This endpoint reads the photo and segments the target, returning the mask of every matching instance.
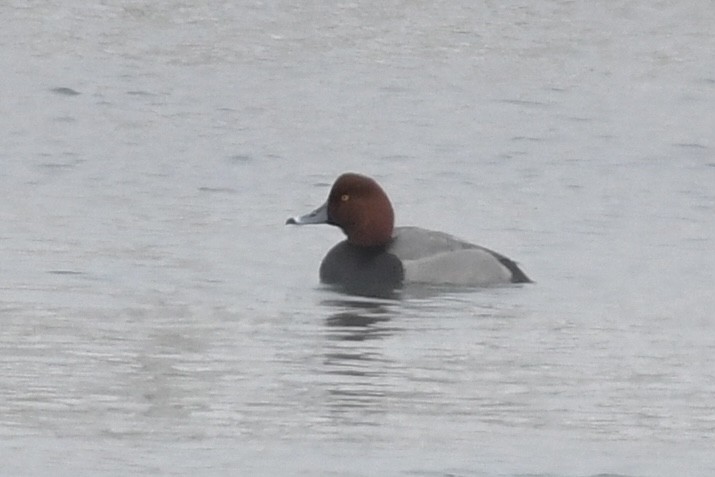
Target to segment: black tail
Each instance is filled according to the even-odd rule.
[[[532,280],[528,278],[522,270],[518,266],[515,262],[508,258],[501,256],[499,258],[500,263],[507,267],[512,274],[511,281],[513,283],[532,283]]]

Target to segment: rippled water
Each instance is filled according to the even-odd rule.
[[[713,475],[715,422],[715,318],[715,151],[715,10],[708,0],[677,2],[360,2],[327,4],[298,2],[5,2],[0,8],[1,125],[0,172],[0,455],[6,475],[511,475],[576,476]],[[442,230],[497,250],[519,261],[534,285],[476,290],[407,289],[396,300],[372,300],[338,294],[317,284],[317,264],[341,233],[330,227],[285,228],[284,219],[321,204],[335,176],[349,169],[375,176],[392,197],[399,223]]]

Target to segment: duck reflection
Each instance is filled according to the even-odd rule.
[[[326,340],[324,344],[322,373],[326,382],[325,417],[341,423],[379,424],[379,417],[389,399],[394,362],[385,355],[386,341],[399,330],[394,326],[393,321],[400,306],[399,302],[387,300],[370,299],[354,297],[338,298],[324,300],[321,304],[330,312],[325,319]]]
[[[333,309],[339,309],[327,317],[325,321],[329,337],[336,340],[355,341],[360,341],[383,338],[393,333],[395,329],[388,325],[394,313],[392,306],[395,302],[354,299],[336,299],[334,300],[326,300],[322,304]]]

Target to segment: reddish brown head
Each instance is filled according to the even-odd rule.
[[[394,212],[391,204],[385,192],[372,178],[354,173],[345,173],[336,180],[331,190],[328,200],[328,223],[338,226],[344,231],[350,243],[360,246],[369,247],[386,245],[391,240],[394,224]]]
[[[285,223],[300,225],[322,223],[326,223],[338,226],[345,232],[349,243],[363,247],[376,247],[388,244],[392,238],[394,222],[394,214],[392,206],[387,196],[381,187],[372,178],[354,173],[345,173],[338,178],[333,185],[327,202],[312,212],[302,216],[289,218]]]

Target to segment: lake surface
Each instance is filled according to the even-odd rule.
[[[715,476],[715,7],[710,0],[581,2],[563,1],[451,2],[145,1],[6,1],[0,7],[0,138],[0,455],[4,476],[206,475],[475,476]],[[346,170],[375,176],[392,198],[399,224],[445,231],[516,259],[536,284],[471,290],[407,289],[391,301],[352,297],[320,286],[316,272],[323,254],[343,236],[332,226],[284,227],[284,219],[322,204],[335,177]]]

